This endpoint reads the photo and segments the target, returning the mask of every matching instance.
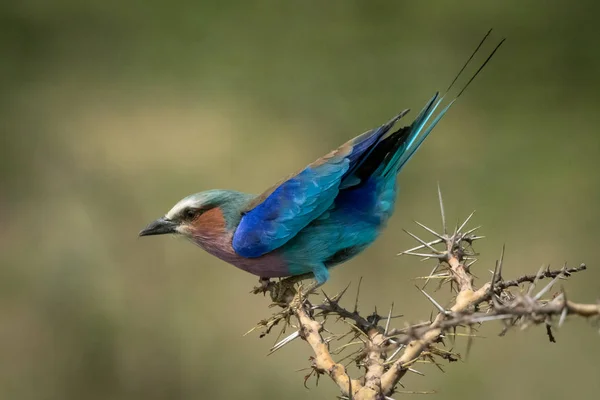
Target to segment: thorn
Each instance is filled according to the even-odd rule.
[[[445,272],[442,273],[433,275],[422,276],[420,277],[411,278],[411,280],[424,280],[431,279],[446,279],[450,277],[451,275]],[[421,288],[424,289],[425,289],[425,287]]]
[[[343,350],[348,347],[354,345],[359,345],[357,344],[363,345],[365,344],[364,341],[360,340],[361,341],[356,341],[347,343],[331,351],[331,354],[338,354]]]
[[[445,214],[442,196],[440,186],[438,181],[438,196],[440,205],[440,209],[442,221],[443,232],[446,236],[447,235],[447,231]]]
[[[468,329],[467,327],[468,333],[467,345],[466,347],[465,360],[469,358],[471,348],[472,348],[473,339],[472,332],[472,325],[468,325]]]
[[[462,230],[467,224],[473,216],[475,212],[475,209],[466,219],[460,226],[457,230],[457,232],[463,231]]]
[[[304,368],[297,369],[293,372],[301,372],[311,370],[314,368],[312,367],[306,367]]]
[[[405,251],[410,252],[422,249],[426,247],[425,245],[420,245]],[[428,242],[427,245],[431,246],[432,245],[438,244],[443,242],[443,240],[441,239],[436,239],[436,240]],[[399,253],[397,255],[401,255],[404,253]]]
[[[469,268],[479,260],[476,257],[474,260],[469,263],[466,264],[466,268]]]
[[[348,336],[354,332],[351,330],[343,334],[338,334],[336,340],[339,341],[343,340],[344,339]],[[337,323],[340,319],[341,321],[341,317],[340,316],[336,321]],[[352,340],[354,339],[349,339]]]
[[[410,367],[408,368],[407,369],[407,370],[414,373],[418,375],[425,376],[425,374],[421,372]]]
[[[389,362],[394,359],[394,357],[406,346],[404,345],[400,345],[392,354],[392,355],[387,358],[385,362]]]
[[[349,282],[347,286],[341,291],[332,298],[332,300],[334,303],[339,302],[346,292],[350,286],[351,284],[351,282]]]
[[[469,239],[472,241],[474,241],[479,240],[487,237],[485,236],[474,236]]]
[[[357,313],[358,311],[358,306],[360,290],[361,285],[362,281],[362,276],[361,276],[358,283],[356,296],[354,309],[354,313]]]
[[[453,239],[454,241],[457,237],[458,231],[458,220],[455,225],[455,226],[452,236],[451,236]]]
[[[543,272],[545,268],[543,264],[537,273],[533,281],[529,287],[527,292],[527,296],[530,296],[532,293],[536,285],[536,282],[543,277]]]
[[[440,259],[445,257],[447,255],[443,254],[436,254],[418,253],[406,251],[405,251],[400,254],[403,254],[420,257],[424,257],[427,259],[431,258],[435,258]]]
[[[424,284],[422,289],[426,289],[425,288],[430,280],[433,276],[434,273],[437,272],[437,268],[438,269],[440,265],[439,263],[435,265],[435,266],[429,275],[427,279]]]
[[[464,236],[468,235],[474,232],[482,227],[481,225],[479,226],[478,226],[464,233]]]
[[[393,310],[394,306],[394,304],[392,301],[391,305],[386,323],[384,332],[384,336],[387,336],[388,330],[389,332],[389,327]]]
[[[566,261],[561,269],[561,271],[565,272],[565,270],[566,272],[568,268],[567,267],[567,263]]]
[[[494,290],[496,282],[499,262],[497,260],[496,265],[494,269],[490,285],[490,292],[492,293],[492,297],[494,294]]]
[[[414,221],[415,223],[421,227],[426,230],[433,235],[444,241],[446,240],[443,235],[440,234],[436,232],[430,228],[423,224],[417,221]]]
[[[559,320],[558,327],[560,328],[564,322],[568,313],[567,300],[566,292],[565,292],[564,288],[561,287],[562,295],[563,309]]]
[[[537,301],[538,300],[556,283],[556,281],[562,277],[562,273],[560,273],[553,279],[538,293],[534,296],[533,300]]]
[[[398,315],[393,315],[389,318],[393,319],[397,318],[401,318],[405,316],[404,314],[396,314]],[[383,318],[381,319],[385,319],[387,318]]]
[[[503,306],[502,305],[499,301],[497,296],[492,294],[491,298],[492,302],[492,305],[494,309],[498,309]]]
[[[416,240],[421,243],[421,245],[426,247],[430,249],[432,251],[437,254],[441,253],[440,251],[434,248],[429,244],[410,232],[404,229],[402,229],[404,232]]]
[[[255,326],[248,331],[242,335],[244,337],[255,331],[255,330],[259,328],[260,325],[257,325]]]
[[[356,362],[360,357],[361,353],[363,353],[363,349],[359,348],[358,350],[351,353],[347,355],[337,362],[341,364],[344,360],[350,359],[350,361],[345,365],[344,366],[346,369],[352,362]],[[358,356],[354,357],[354,356],[358,354]]]
[[[487,338],[484,336],[482,336],[474,334],[468,333],[460,333],[456,332],[458,333],[447,333],[444,335],[449,336],[465,337],[478,338]],[[467,328],[470,326],[474,330],[471,325],[468,325],[467,324]]]
[[[270,349],[268,354],[266,355],[268,356],[272,354],[286,345],[300,336],[300,331],[298,330],[288,336],[276,344]]]
[[[504,244],[503,244],[501,253],[500,258],[498,264],[498,276],[501,280],[502,278],[502,271],[506,245]]]
[[[286,323],[284,323],[280,331],[275,340],[275,342],[279,341],[279,340],[281,337],[285,332],[288,324]]]
[[[369,336],[355,324],[350,322],[346,319],[343,318],[339,320],[351,327],[353,331],[359,335],[363,336],[367,339],[369,339]]]
[[[435,360],[432,355],[429,355],[428,357],[433,364],[442,372],[445,373],[445,372],[441,365],[437,362]]]
[[[558,324],[559,329],[563,324],[565,320],[568,313],[568,309],[565,304],[562,310]]]
[[[423,290],[417,287],[431,302],[435,305],[439,312],[445,315],[448,315],[449,313],[445,308],[440,305],[437,301]]]

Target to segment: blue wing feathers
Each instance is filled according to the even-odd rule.
[[[287,242],[306,226],[329,208],[337,196],[339,184],[343,175],[349,167],[349,162],[345,159],[340,159],[314,167],[310,166],[305,169],[294,177],[286,181],[277,188],[262,202],[243,216],[233,238],[233,247],[238,254],[245,257],[258,257],[279,247]]]
[[[436,116],[431,124],[425,127],[441,101],[436,93],[419,114],[411,125],[389,134],[394,124],[409,111],[402,112],[388,122],[351,140],[255,199],[244,212],[233,238],[232,246],[240,256],[252,258],[261,256],[283,246],[314,221],[324,221],[335,214],[338,219],[342,211],[349,223],[360,215],[368,225],[378,226],[392,214],[396,193],[395,175],[411,157],[446,112],[452,103]],[[355,238],[362,247],[367,242]]]

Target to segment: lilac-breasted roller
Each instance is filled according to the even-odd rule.
[[[211,254],[243,270],[263,278],[297,276],[312,273],[318,286],[329,280],[329,269],[354,257],[375,241],[393,213],[398,190],[396,180],[398,173],[414,154],[451,106],[486,64],[502,42],[496,48],[454,99],[436,115],[436,111],[443,99],[437,92],[409,125],[396,129],[395,124],[409,112],[403,111],[384,124],[352,139],[299,171],[283,179],[260,195],[255,195],[229,190],[208,190],[188,196],[180,201],[164,216],[153,222],[140,232],[140,236],[167,234],[183,235]],[[488,36],[486,35],[459,74],[459,76]]]

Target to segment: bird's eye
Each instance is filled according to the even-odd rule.
[[[198,210],[192,209],[186,209],[184,213],[184,217],[187,219],[193,219],[198,214]]]

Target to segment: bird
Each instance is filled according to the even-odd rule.
[[[491,30],[486,35],[443,95],[436,92],[410,124],[396,129],[397,124],[410,110],[404,110],[385,123],[350,140],[331,152],[284,178],[258,196],[233,190],[210,189],[190,195],[177,202],[165,215],[152,222],[140,232],[139,236],[173,234],[185,237],[212,255],[260,278],[263,283],[271,278],[312,277],[314,281],[307,291],[313,290],[329,280],[331,268],[358,255],[375,241],[386,226],[394,212],[398,191],[397,176],[450,108],[479,73],[504,41],[502,40],[454,99],[437,114],[437,110],[448,92],[489,35]]]

